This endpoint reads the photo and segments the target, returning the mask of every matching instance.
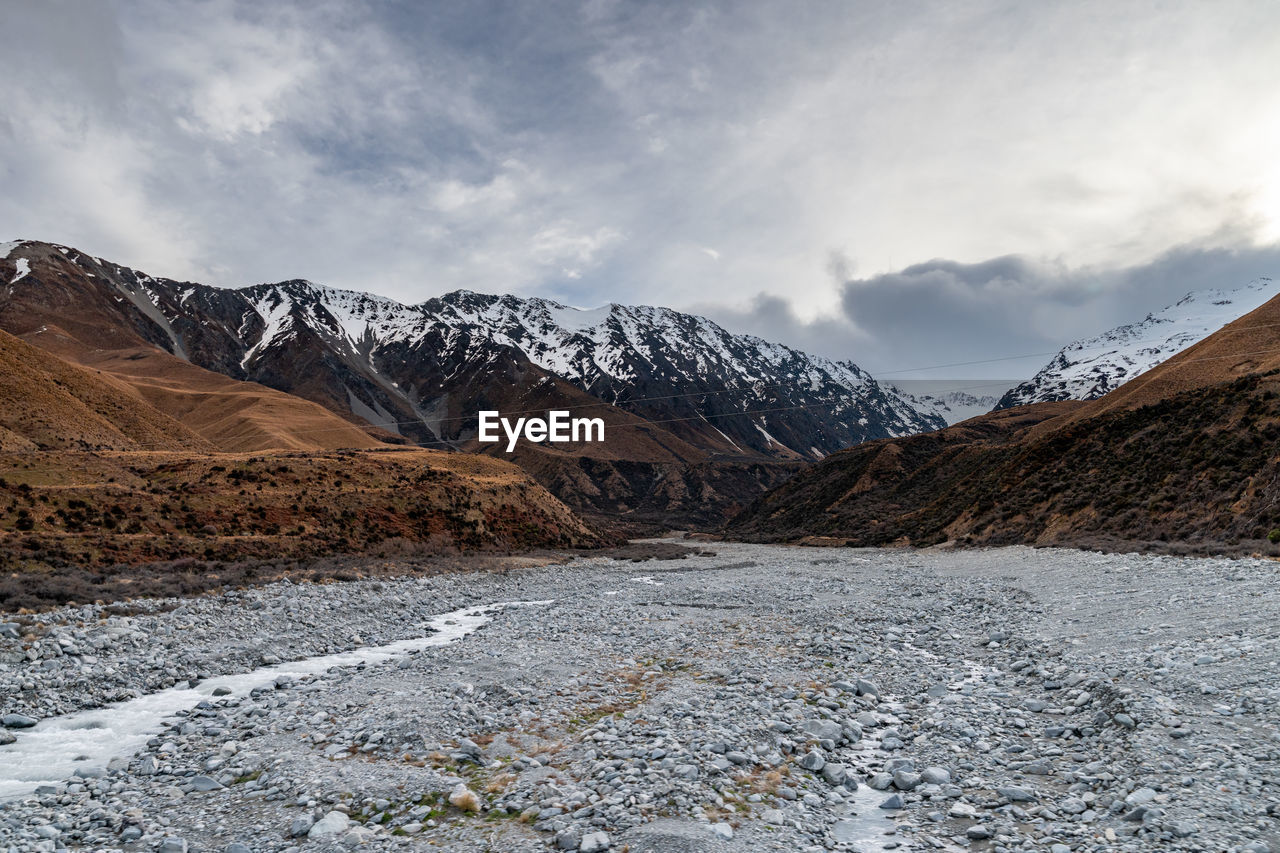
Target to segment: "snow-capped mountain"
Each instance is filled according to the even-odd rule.
[[[919,410],[934,413],[950,425],[990,412],[999,400],[999,394],[992,392],[1007,389],[1014,380],[965,379],[949,380],[882,380],[880,385],[893,388]]]
[[[463,416],[449,421],[438,416],[453,366],[476,360],[480,353],[513,352],[595,397],[639,415],[696,444],[716,450],[814,458],[869,438],[913,433],[942,426],[851,363],[829,361],[747,335],[733,335],[707,319],[662,308],[610,305],[586,311],[550,301],[456,291],[417,305],[296,281],[244,289],[249,306],[240,321],[245,349],[240,364],[247,377],[265,381],[279,373],[277,353],[293,351],[299,335],[315,335],[339,362],[365,373],[370,383],[344,382],[353,412],[385,421],[397,401],[408,405],[436,438],[468,438],[473,424]]]
[[[455,292],[412,306],[362,292],[336,290],[300,280],[230,290],[152,277],[64,247],[25,242],[10,251],[35,257],[56,252],[111,296],[143,338],[202,367],[296,394],[419,442],[465,441],[474,435],[476,409],[527,405],[534,389],[561,382],[557,405],[585,409],[611,403],[708,452],[812,459],[871,438],[899,436],[943,427],[943,417],[918,409],[902,395],[881,385],[851,362],[835,362],[748,335],[735,335],[704,318],[656,307],[611,305],[585,311],[543,299]]]
[[[1280,292],[1280,285],[1265,276],[1235,290],[1209,289],[1191,292],[1176,303],[1148,316],[1140,322],[1118,327],[1096,337],[1075,342],[1065,347],[1031,379],[1007,391],[997,404],[996,410],[1038,402],[1074,399],[1085,400],[1100,397],[1212,334],[1228,323],[1259,307]]]

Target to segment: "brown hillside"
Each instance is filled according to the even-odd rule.
[[[90,600],[127,594],[130,577],[142,577],[130,567],[162,561],[202,561],[180,572],[182,582],[197,590],[217,585],[236,564],[248,560],[302,560],[335,554],[412,555],[476,550],[581,547],[599,542],[573,513],[512,464],[480,456],[425,450],[398,450],[243,454],[27,452],[0,455],[0,612],[38,586],[43,600]]]
[[[494,445],[470,440],[463,448],[517,463],[546,488],[587,517],[604,525],[639,531],[670,527],[674,524],[716,526],[758,494],[785,481],[803,465],[771,458],[715,454],[690,444],[667,429],[617,407],[603,403],[562,380],[540,375],[535,382],[504,385],[501,397],[490,392],[489,399],[503,413],[528,413],[543,417],[548,409],[567,409],[572,417],[600,418],[605,422],[604,441],[557,444],[519,441],[513,453],[506,453],[506,438]],[[473,433],[475,421],[471,417],[468,426]]]
[[[153,419],[163,415],[179,422],[213,448],[226,451],[359,448],[380,447],[386,434],[354,425],[317,404],[254,383],[242,382],[196,366],[164,350],[168,333],[151,317],[155,307],[139,306],[123,291],[116,291],[100,276],[69,260],[76,252],[45,244],[23,244],[22,255],[30,260],[30,272],[0,294],[0,328],[69,362],[90,368],[107,383],[136,392],[137,398],[154,408]],[[171,442],[135,440],[134,446],[153,449],[178,449]],[[0,275],[9,280],[16,276],[13,259],[0,260]],[[106,268],[95,262],[94,267],[105,275]],[[106,446],[131,446],[97,442]]]
[[[797,541],[809,536],[829,537],[860,545],[906,544],[925,545],[951,541],[979,544],[1063,544],[1243,551],[1271,548],[1265,537],[1280,525],[1280,328],[1280,301],[1274,300],[1150,372],[1109,395],[1087,403],[1055,403],[1009,409],[930,434],[866,444],[831,456],[760,499],[731,522],[730,535],[756,541]]]
[[[0,447],[7,450],[39,449],[107,449],[118,450],[151,449],[200,451],[213,449],[208,441],[191,429],[147,403],[131,386],[112,377],[73,365],[0,330],[0,431]]]
[[[348,422],[318,404],[253,383],[239,381],[202,369],[152,347],[129,350],[89,352],[82,355],[82,363],[129,383],[148,403],[198,432],[220,451],[295,450],[322,450],[377,447],[384,444],[368,431]]]

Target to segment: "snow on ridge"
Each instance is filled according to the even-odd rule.
[[[1064,347],[1032,379],[1009,390],[997,404],[997,408],[1054,400],[1076,399],[1085,400],[1101,396],[1202,340],[1235,320],[1259,307],[1280,293],[1280,284],[1264,276],[1234,290],[1212,288],[1189,293],[1175,303],[1149,315],[1140,322],[1119,326],[1095,337],[1074,342]]]
[[[691,382],[711,380],[741,391],[745,407],[772,404],[799,389],[806,404],[829,405],[831,416],[874,411],[892,422],[891,432],[915,431],[935,413],[921,410],[893,389],[879,387],[871,376],[851,362],[837,362],[750,335],[731,333],[708,318],[654,306],[629,306],[612,303],[594,308],[575,308],[546,298],[488,295],[462,289],[412,305],[357,291],[328,288],[299,280],[241,289],[265,323],[263,334],[244,356],[244,366],[290,329],[284,319],[291,314],[328,338],[341,340],[353,352],[365,352],[372,366],[375,352],[390,343],[414,344],[433,331],[449,336],[461,332],[520,350],[536,365],[583,387],[601,389],[600,381],[626,386],[649,374],[660,381],[679,382],[682,371]]]
[[[14,249],[24,244],[27,241],[19,240],[0,243],[0,260],[6,260]]]

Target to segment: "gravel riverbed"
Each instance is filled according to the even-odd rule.
[[[132,616],[89,605],[32,616],[0,616],[0,716],[0,851],[300,851],[361,848],[478,851],[1028,851],[1280,851],[1280,612],[1275,561],[1128,556],[1021,548],[955,551],[817,549],[714,543],[715,554],[640,563],[599,558],[508,571],[316,585],[287,583],[193,599],[142,604]],[[75,771],[25,785],[59,751]],[[316,672],[290,663],[355,651]],[[441,645],[383,647],[431,634],[433,618]],[[142,705],[169,713],[147,723]],[[32,756],[43,732],[50,753]]]

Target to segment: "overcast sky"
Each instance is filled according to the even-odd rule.
[[[617,301],[697,310],[727,325],[880,371],[1042,352],[1156,310],[1193,288],[1238,286],[1263,273],[1280,278],[1280,5],[1273,2],[793,2],[553,2],[211,3],[0,0],[5,59],[0,81],[0,237],[60,241],[159,275],[230,286],[300,277],[413,302],[457,288],[547,296],[581,306]],[[1046,358],[943,370],[953,375],[1029,376]]]

